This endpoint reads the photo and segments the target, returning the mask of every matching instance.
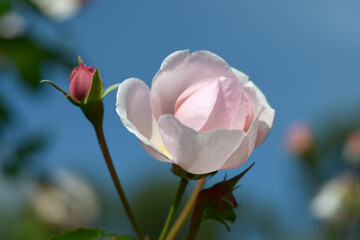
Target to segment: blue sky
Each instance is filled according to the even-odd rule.
[[[222,171],[208,183],[214,183],[227,173],[232,177],[256,160],[256,165],[243,180],[237,194],[240,198],[249,192],[258,199],[268,199],[286,226],[298,230],[311,228],[303,202],[306,198],[299,188],[299,173],[296,164],[284,150],[283,143],[284,132],[292,120],[302,119],[321,124],[322,114],[344,108],[351,108],[360,89],[360,14],[360,2],[355,0],[337,1],[333,0],[303,1],[284,0],[268,1],[239,0],[157,1],[113,1],[92,1],[73,19],[58,26],[63,32],[72,34],[67,43],[88,64],[99,68],[106,87],[132,77],[140,78],[149,85],[164,58],[174,51],[183,49],[212,51],[222,57],[232,66],[246,73],[255,84],[261,89],[276,112],[274,126],[266,142],[255,150],[246,164],[238,169]],[[104,182],[111,189],[111,183],[91,126],[82,116],[81,112],[70,104],[57,92],[50,88],[35,99],[15,83],[4,83],[16,106],[21,111],[22,129],[45,129],[52,136],[51,146],[43,153],[44,169],[59,166],[68,167],[92,177],[94,181]],[[105,135],[121,179],[126,189],[136,188],[157,175],[174,182],[178,180],[170,173],[170,164],[161,163],[147,155],[136,138],[124,128],[115,111],[115,91],[105,99]],[[66,89],[70,72],[48,71],[46,77]],[[51,28],[45,34],[52,36]],[[44,25],[36,31],[44,31]]]

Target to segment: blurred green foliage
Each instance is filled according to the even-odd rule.
[[[44,21],[49,21],[37,8],[28,1],[22,0],[1,0],[0,5],[0,20],[2,27],[0,31],[0,169],[1,187],[10,187],[8,194],[11,200],[12,194],[21,198],[13,202],[15,209],[5,209],[0,206],[0,236],[1,240],[40,239],[45,239],[57,229],[40,219],[29,209],[28,204],[29,199],[23,199],[24,190],[21,185],[27,186],[28,182],[40,183],[43,173],[30,170],[37,161],[39,154],[47,145],[49,140],[44,132],[27,128],[20,125],[17,120],[21,115],[14,106],[11,99],[7,98],[3,93],[7,90],[1,86],[7,81],[17,81],[20,87],[27,89],[30,94],[36,95],[40,91],[39,82],[42,78],[44,70],[50,65],[61,68],[70,70],[74,64],[70,61],[75,55],[59,41],[50,40],[46,35],[40,36],[33,33],[34,26]],[[7,26],[13,27],[11,20],[5,18],[14,14],[23,19],[25,27],[15,35],[6,35]],[[35,13],[37,18],[28,16]]]
[[[71,70],[73,63],[69,59],[74,55],[60,42],[51,41],[45,36],[35,36],[32,32],[32,26],[36,25],[39,21],[48,21],[46,17],[32,4],[28,1],[13,1],[7,0],[0,2],[0,21],[5,21],[3,17],[14,12],[19,13],[26,21],[27,28],[23,29],[18,35],[12,36],[7,36],[1,33],[5,29],[0,29],[0,81],[8,81],[19,80],[21,84],[34,94],[41,89],[39,87],[39,82],[42,78],[42,73],[47,66],[51,63],[55,66]],[[6,99],[2,92],[6,89],[0,89],[0,168],[8,176],[16,176],[21,169],[26,169],[26,165],[31,161],[32,157],[42,150],[48,141],[44,133],[35,132],[30,129],[23,129],[23,135],[16,141],[8,141],[5,137],[6,133],[13,131],[14,128],[18,128],[18,126],[14,126],[15,120],[14,116],[20,115],[11,104],[11,99]],[[38,14],[42,18],[38,19],[28,18],[29,12]],[[4,24],[11,26],[11,22],[5,22]]]
[[[73,65],[71,61],[69,61],[67,55],[62,51],[57,50],[57,51],[51,49],[60,49],[54,43],[52,47],[45,47],[46,43],[42,43],[38,41],[33,39],[29,36],[25,36],[12,39],[8,39],[0,38],[0,52],[7,60],[3,67],[7,68],[14,67],[21,77],[22,82],[28,86],[35,88],[37,88],[39,84],[39,79],[42,79],[41,75],[42,69],[46,63],[53,61],[55,64],[66,67],[71,69]]]

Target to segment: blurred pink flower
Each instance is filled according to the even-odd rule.
[[[346,141],[344,150],[344,154],[347,160],[358,162],[360,162],[360,130],[356,130],[349,135]]]
[[[80,65],[73,69],[73,70],[70,76],[69,91],[69,95],[74,99],[78,101],[80,101],[87,96],[91,86],[93,75],[95,71],[95,69],[91,66],[87,66],[86,67],[84,63],[81,63]]]
[[[296,155],[301,155],[305,154],[310,150],[314,143],[314,135],[312,130],[308,123],[302,121],[299,121],[292,123],[288,129],[286,134],[285,137],[285,143],[287,150]]]
[[[268,103],[264,95],[253,82],[249,81],[245,74],[229,66],[222,58],[208,51],[198,51],[191,54],[188,50],[174,52],[166,58],[152,81],[151,92],[147,85],[139,79],[131,78],[124,81],[119,87],[117,97],[117,112],[126,128],[137,136],[148,153],[155,158],[161,161],[175,163],[190,173],[199,174],[209,173],[221,169],[235,168],[241,165],[248,159],[254,148],[258,146],[266,139],[273,124],[275,112]]]

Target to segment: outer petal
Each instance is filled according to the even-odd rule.
[[[245,135],[244,131],[238,130],[221,129],[210,131],[200,133],[184,125],[172,115],[167,114],[160,117],[159,124],[160,132],[166,148],[172,157],[174,162],[190,173],[201,174],[212,172],[220,169],[228,158],[238,147]]]
[[[161,115],[166,114],[174,114],[174,109],[175,103],[180,94],[185,91],[186,88],[195,83],[204,79],[215,78],[222,76],[232,79],[237,79],[229,65],[220,57],[208,51],[200,51],[190,54],[188,50],[175,52],[167,57],[162,64],[160,69],[153,79],[151,90],[151,104],[155,118],[158,120]]]
[[[256,92],[252,88],[243,86],[241,90],[241,101],[240,101],[230,127],[230,129],[240,129],[246,131],[244,132],[248,132],[249,129],[257,115],[258,115],[262,105],[261,104],[257,96]]]
[[[247,80],[248,82],[249,76],[238,70],[232,67],[233,68],[231,68],[236,77],[236,78],[240,84],[241,85],[242,85],[246,84]]]
[[[255,147],[257,147],[256,142],[257,144],[261,124],[260,119],[262,113],[264,108],[262,99],[261,101],[255,89],[246,85],[243,89],[244,91],[243,93],[247,95],[248,100],[251,105],[252,116],[247,116],[247,121],[251,121],[249,128],[247,130],[246,135],[244,139],[237,150],[231,155],[222,167],[222,169],[236,168],[240,166],[247,161]]]
[[[157,124],[152,115],[150,103],[150,90],[146,84],[140,80],[135,78],[131,78],[124,81],[119,88],[117,94],[116,110],[126,128],[131,132],[137,136],[148,153],[155,158],[161,161],[171,162],[162,141]]]
[[[259,146],[262,142],[264,142],[268,135],[273,125],[273,123],[275,115],[275,110],[271,107],[267,101],[265,96],[260,90],[252,81],[247,81],[249,82],[246,82],[245,86],[252,88],[256,93],[258,99],[262,106],[261,112],[259,118],[259,128],[256,141],[255,147]]]
[[[255,147],[259,125],[259,118],[261,110],[260,112],[259,110],[258,114],[254,120],[247,133],[237,150],[230,156],[222,167],[222,169],[227,169],[236,168],[240,166],[246,162]]]

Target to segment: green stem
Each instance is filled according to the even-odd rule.
[[[190,214],[193,207],[197,198],[198,194],[201,190],[206,180],[206,176],[198,181],[188,201],[173,226],[170,230],[166,240],[173,240],[183,225]]]
[[[188,180],[184,178],[181,178],[181,180],[175,198],[173,205],[171,207],[167,218],[163,229],[159,238],[159,240],[164,240],[166,237],[174,220],[175,216],[176,213],[179,207],[180,202],[188,182]]]
[[[98,126],[94,125],[94,126],[99,143],[105,160],[110,173],[111,177],[119,196],[125,210],[130,220],[139,240],[144,240],[143,236],[135,219],[128,202],[123,189],[121,185],[115,169],[104,137],[102,126],[101,124],[96,125]]]
[[[197,233],[198,233],[202,222],[203,214],[203,210],[201,206],[197,203],[195,205],[192,217],[190,224],[190,228],[187,235],[186,240],[195,240],[196,238]]]

